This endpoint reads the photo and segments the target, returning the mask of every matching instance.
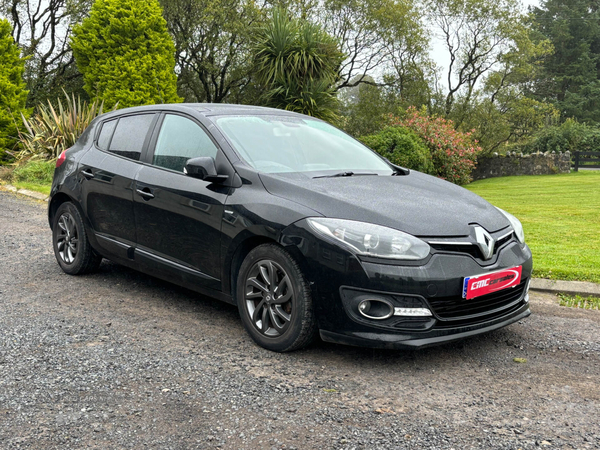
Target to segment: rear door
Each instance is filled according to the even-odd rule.
[[[94,143],[94,147],[83,156],[80,162],[79,174],[82,196],[82,206],[93,230],[98,244],[109,256],[120,259],[127,259],[131,257],[130,251],[136,241],[136,232],[133,203],[134,180],[141,167],[140,161],[142,152],[148,144],[152,129],[159,114],[146,113],[119,117],[103,123]]]
[[[163,115],[160,126],[155,132],[148,160],[150,164],[144,165],[138,173],[135,185],[134,203],[138,245],[136,249],[135,260],[147,271],[175,282],[188,283],[217,290],[221,289],[221,273],[220,236],[224,205],[230,188],[189,177],[182,172],[187,159],[203,156],[223,158],[221,151],[201,125],[189,116],[170,113]]]

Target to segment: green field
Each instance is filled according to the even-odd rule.
[[[493,204],[511,213],[520,219],[524,226],[526,241],[532,250],[534,259],[534,276],[544,278],[600,282],[600,171],[584,171],[576,173],[558,175],[503,177],[477,181],[465,187],[481,196]]]

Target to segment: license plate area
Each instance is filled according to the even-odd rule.
[[[463,283],[463,293],[462,297],[468,300],[481,296],[517,286],[521,282],[522,266],[518,266],[508,269],[504,269],[489,273],[464,278]]]

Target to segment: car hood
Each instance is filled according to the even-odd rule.
[[[357,175],[349,177],[321,178],[309,178],[301,174],[259,174],[267,191],[273,195],[284,198],[310,208],[327,217],[368,222],[397,229],[420,237],[465,236],[470,235],[470,224],[477,224],[492,233],[510,225],[505,216],[489,203],[470,191],[448,182],[416,171],[412,171],[407,176],[395,176]]]

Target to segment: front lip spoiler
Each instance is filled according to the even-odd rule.
[[[508,316],[478,324],[450,329],[434,329],[425,333],[403,334],[355,332],[343,334],[325,330],[320,330],[320,336],[323,341],[355,346],[362,347],[393,349],[419,349],[451,342],[467,338],[501,328],[531,315],[528,302],[523,307]],[[427,337],[419,337],[424,335]]]

